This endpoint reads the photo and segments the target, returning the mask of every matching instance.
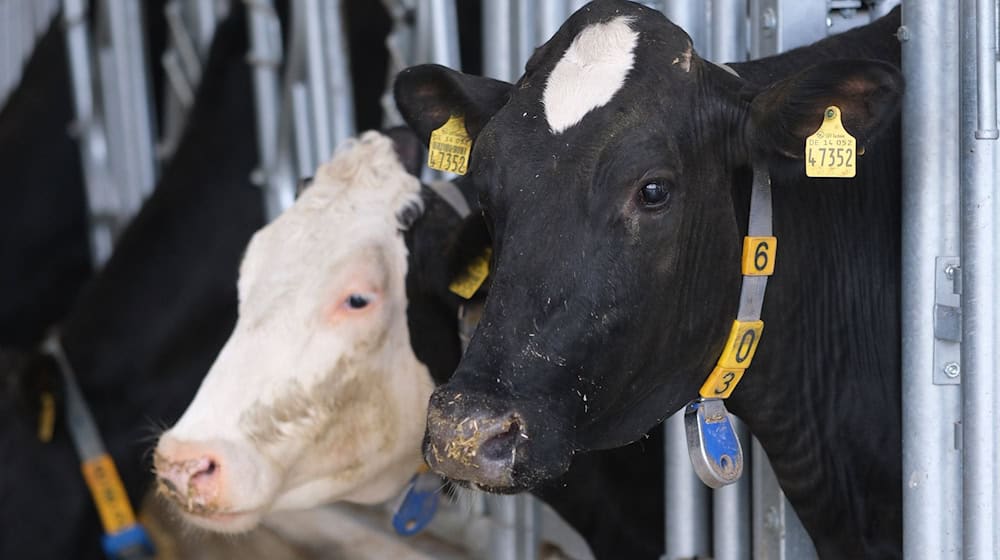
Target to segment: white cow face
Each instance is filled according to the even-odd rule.
[[[427,402],[433,384],[425,366],[416,359],[410,344],[406,318],[405,280],[408,257],[398,216],[419,206],[419,182],[402,168],[388,138],[372,131],[339,149],[332,160],[319,168],[312,184],[289,210],[256,234],[249,245],[239,275],[239,320],[192,403],[177,424],[162,436],[154,456],[161,489],[194,524],[221,532],[251,529],[267,511],[309,507],[338,499],[371,504],[395,496],[418,466]]]

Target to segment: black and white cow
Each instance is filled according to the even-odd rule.
[[[903,84],[899,70],[899,10],[872,24],[778,56],[731,66],[737,76],[698,57],[687,34],[656,11],[627,1],[599,0],[583,7],[531,58],[522,77],[513,85],[427,65],[406,70],[397,78],[396,99],[405,118],[426,139],[452,115],[462,115],[474,145],[466,180],[478,191],[493,243],[491,282],[482,321],[452,380],[435,391],[429,408],[425,457],[438,472],[499,493],[530,489],[566,471],[575,453],[630,443],[694,398],[718,359],[737,310],[741,283],[741,243],[747,224],[752,165],[767,167],[773,180],[774,230],[781,244],[763,308],[764,331],[755,360],[727,405],[745,420],[767,450],[782,485],[824,558],[898,558],[901,554],[901,481],[899,354],[900,177],[898,111]],[[830,105],[837,105],[861,152],[855,180],[805,178],[804,139],[818,129]]]
[[[257,161],[251,77],[245,59],[248,46],[242,7],[236,3],[234,13],[218,29],[187,131],[154,193],[124,233],[102,272],[87,286],[61,327],[63,345],[134,506],[139,503],[151,481],[148,451],[155,421],[173,422],[186,406],[236,318],[235,276],[242,251],[253,232],[263,224],[262,197],[250,178]],[[4,458],[0,483],[0,558],[103,558],[97,512],[81,476],[79,462],[64,427],[61,410],[53,442],[44,445],[36,439],[37,412],[23,409],[38,402],[33,388],[46,380],[58,386],[58,373],[51,358],[39,354],[22,358],[17,372],[0,367],[0,457]]]

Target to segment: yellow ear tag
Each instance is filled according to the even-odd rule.
[[[844,129],[841,119],[841,112],[838,106],[830,106],[825,110],[823,122],[818,130],[806,139],[806,152],[805,157],[806,173],[807,177],[822,177],[853,178],[856,174],[856,158],[857,154],[856,139]]]
[[[50,443],[53,437],[56,413],[54,395],[50,392],[46,391],[40,394],[40,409],[37,436],[42,443]]]
[[[471,151],[472,141],[467,132],[465,126],[464,116],[458,116],[452,115],[446,123],[431,133],[429,146],[428,167],[438,170],[463,175],[467,172],[468,159]]]
[[[492,253],[492,248],[486,248],[482,254],[472,259],[469,265],[449,286],[449,290],[465,299],[471,299],[485,281],[489,274],[489,264]]]

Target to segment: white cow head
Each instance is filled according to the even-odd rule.
[[[331,161],[318,168],[313,183],[291,208],[253,237],[242,263],[239,280],[239,317],[233,332],[205,378],[195,398],[176,425],[162,436],[156,449],[155,462],[161,491],[173,500],[191,523],[214,530],[231,532],[251,529],[267,511],[308,507],[335,500],[374,504],[396,495],[418,466],[427,402],[433,386],[426,367],[413,355],[407,326],[405,282],[407,255],[400,216],[420,209],[420,183],[403,168],[388,137],[370,131],[341,147]]]

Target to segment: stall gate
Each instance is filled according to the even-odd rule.
[[[993,558],[1000,547],[1000,484],[993,473],[1000,458],[1000,391],[992,371],[1000,359],[998,328],[1000,247],[997,128],[998,0],[904,0],[900,39],[907,87],[904,103],[903,297],[904,549],[906,559]],[[63,0],[61,4],[74,91],[76,123],[88,192],[95,263],[108,258],[115,237],[153,187],[159,163],[173,153],[217,22],[226,12],[230,3],[218,0],[171,0],[166,7],[169,47],[160,61],[166,80],[163,131],[156,131],[142,21],[143,3],[135,0]],[[291,0],[286,36],[272,0],[241,0],[247,5],[261,164],[255,175],[272,218],[292,203],[298,178],[307,176],[343,140],[355,134],[351,78],[341,0]],[[689,462],[681,414],[665,421],[665,560],[711,556],[720,560],[815,558],[811,542],[779,488],[761,448],[741,426],[738,434],[751,455],[741,482],[711,492],[695,477]],[[898,0],[656,0],[643,3],[662,11],[691,35],[697,51],[710,60],[726,63],[775,54],[870,21],[888,12]],[[483,74],[500,79],[515,80],[533,49],[554,33],[565,18],[586,2],[579,0],[483,0],[482,5]],[[382,0],[394,23],[386,44],[391,56],[384,105],[386,125],[401,122],[391,99],[391,77],[403,67],[428,61],[461,68],[455,0]],[[0,0],[0,106],[16,82],[34,41],[59,8],[55,1]],[[492,516],[495,529],[487,545],[489,558],[534,560],[542,527],[538,503],[529,496],[481,499],[472,513]]]

